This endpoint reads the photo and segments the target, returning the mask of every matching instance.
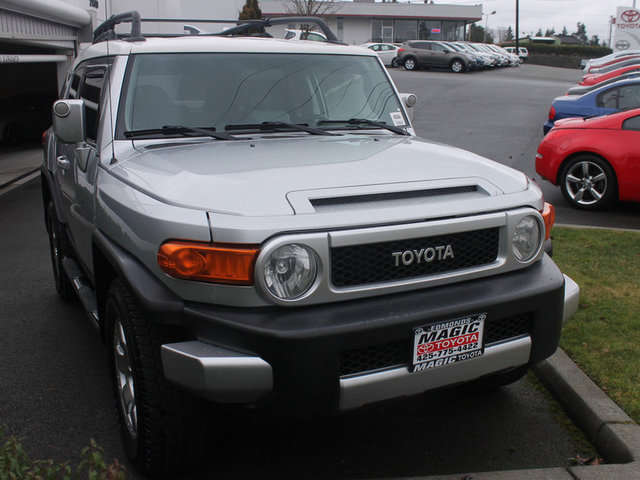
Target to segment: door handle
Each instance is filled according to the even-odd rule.
[[[65,156],[67,155],[62,155],[57,157],[56,158],[56,162],[57,166],[63,170],[67,170],[70,168],[71,164],[70,160]]]

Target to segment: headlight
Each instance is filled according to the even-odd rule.
[[[516,226],[513,233],[512,240],[512,248],[514,256],[521,262],[528,262],[535,256],[539,249],[541,242],[541,233],[539,221],[535,216],[529,215],[522,218]]]
[[[297,244],[288,244],[280,247],[273,251],[264,261],[264,284],[273,296],[283,300],[290,300],[298,298],[308,291],[316,280],[318,269],[316,255],[310,248]]]

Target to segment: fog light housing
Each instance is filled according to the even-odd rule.
[[[529,262],[538,252],[541,246],[542,238],[540,224],[536,216],[531,215],[527,215],[520,220],[514,229],[512,237],[512,250],[514,255],[517,260],[523,263]]]
[[[279,247],[269,254],[263,263],[263,271],[264,285],[271,295],[281,300],[294,300],[304,295],[315,283],[318,272],[318,263],[317,256],[311,248],[298,244],[288,244]]]

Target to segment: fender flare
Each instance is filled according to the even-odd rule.
[[[54,206],[58,220],[62,223],[66,223],[66,217],[61,207],[61,198],[60,193],[56,187],[52,172],[43,164],[40,169],[41,174],[41,178],[44,183],[41,185],[45,212],[46,216],[46,200],[45,187],[47,190],[49,195],[53,201]]]
[[[107,260],[118,276],[124,280],[138,301],[143,311],[150,313],[151,321],[167,325],[182,325],[182,317],[184,309],[184,302],[159,280],[155,276],[151,271],[129,253],[112,241],[97,229],[93,234],[94,246]],[[94,278],[100,273],[94,270]],[[97,285],[99,279],[95,278],[94,285]]]

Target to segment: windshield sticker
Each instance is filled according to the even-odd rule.
[[[401,112],[400,111],[396,111],[394,112],[390,112],[390,116],[394,126],[398,127],[405,126],[405,123],[404,118]]]

